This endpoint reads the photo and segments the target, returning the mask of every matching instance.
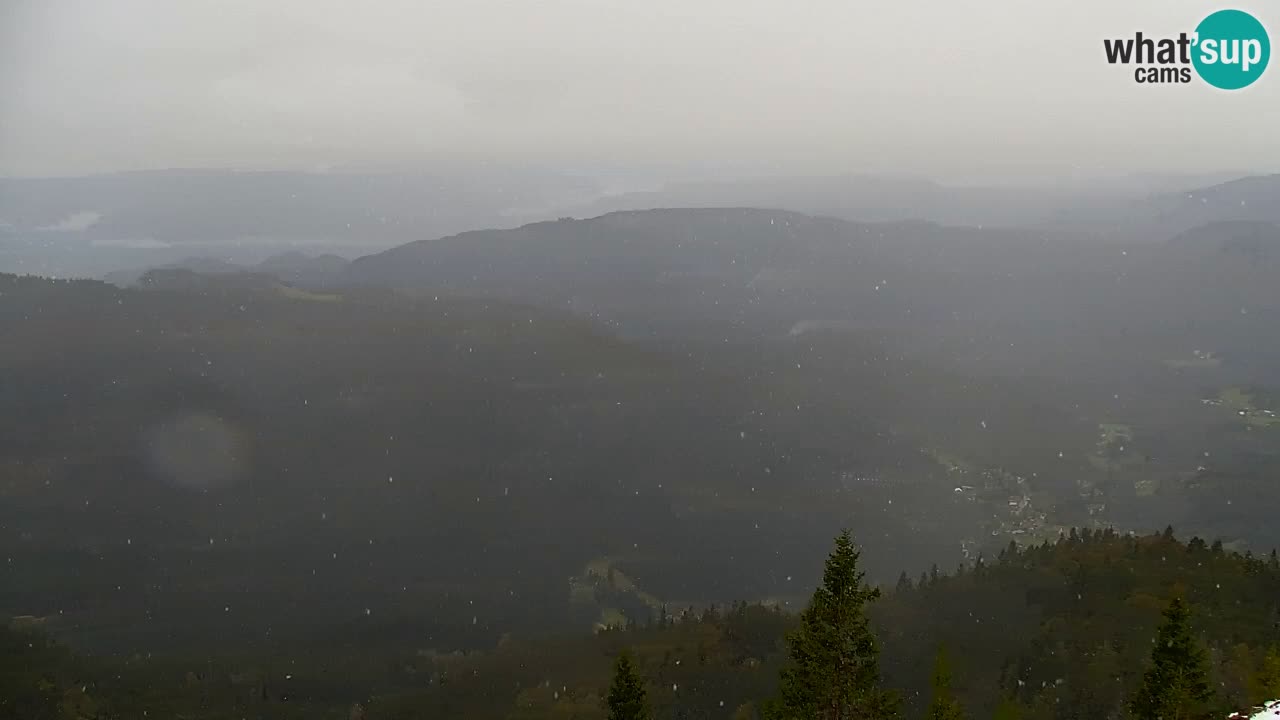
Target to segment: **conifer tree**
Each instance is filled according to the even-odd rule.
[[[766,708],[765,717],[775,720],[886,720],[897,716],[898,698],[880,687],[879,650],[865,614],[865,606],[879,597],[881,592],[864,584],[864,573],[858,567],[859,555],[847,530],[835,539],[835,546],[826,563],[821,586],[816,589],[808,606],[801,616],[800,627],[788,637],[789,660],[781,673],[779,695]]]
[[[1163,612],[1164,620],[1158,629],[1151,655],[1151,662],[1144,675],[1141,686],[1129,702],[1130,713],[1138,720],[1187,720],[1210,717],[1209,708],[1213,695],[1208,676],[1206,654],[1193,636],[1189,624],[1189,609],[1181,597],[1175,597]]]
[[[910,578],[905,571],[902,570],[896,584],[896,592],[906,592],[911,590],[913,586]]]
[[[651,716],[644,682],[635,667],[629,654],[624,650],[616,660],[613,680],[607,698],[609,720],[650,720]]]

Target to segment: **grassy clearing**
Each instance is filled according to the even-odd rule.
[[[1133,437],[1132,432],[1132,428],[1129,424],[1115,423],[1099,423],[1098,427],[1101,434],[1100,445],[1111,445],[1120,441],[1131,442]]]
[[[1160,487],[1160,479],[1147,477],[1149,478],[1140,478],[1134,481],[1134,486],[1135,494],[1140,497],[1146,497],[1153,496]]]
[[[1099,434],[1095,452],[1087,458],[1091,466],[1103,472],[1120,470],[1124,465],[1139,462],[1141,457],[1132,450],[1133,432],[1131,425],[1121,423],[1098,423]]]
[[[1255,396],[1241,387],[1230,387],[1220,391],[1218,398],[1222,406],[1242,419],[1248,426],[1263,428],[1280,425],[1280,419],[1273,409],[1258,409],[1255,405]]]
[[[1205,369],[1216,368],[1221,365],[1221,360],[1214,352],[1197,350],[1189,355],[1164,360],[1163,363],[1168,367],[1176,369]]]
[[[922,448],[921,452],[928,456],[935,462],[950,471],[956,471],[967,472],[973,470],[972,464],[962,457],[944,450],[933,448]]]
[[[1253,395],[1247,392],[1243,388],[1237,387],[1228,387],[1219,392],[1219,400],[1228,408],[1234,410],[1249,410],[1253,408]]]

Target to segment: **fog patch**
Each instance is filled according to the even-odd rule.
[[[104,248],[133,249],[168,249],[174,247],[169,243],[149,238],[96,238],[90,241],[90,246]]]
[[[188,412],[177,415],[146,430],[142,436],[143,451],[148,467],[167,484],[194,490],[206,490],[227,487],[240,479],[247,466],[245,459],[247,447],[240,433],[222,418],[206,413]]]
[[[813,332],[822,331],[838,331],[848,329],[848,323],[840,321],[811,319],[799,321],[792,325],[788,332],[789,336],[794,337]]]
[[[63,232],[82,232],[98,224],[102,217],[101,213],[89,211],[75,213],[55,223],[37,228],[40,231]]]

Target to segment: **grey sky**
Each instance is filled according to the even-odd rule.
[[[1197,0],[915,0],[873,3],[856,0],[367,0],[0,0],[0,175],[51,174],[178,166],[296,167],[387,162],[437,153],[546,162],[757,163],[788,172],[908,171],[945,176],[975,169],[1020,171],[1076,165],[1107,171],[1248,169],[1280,171],[1280,66],[1247,91],[1228,95],[1198,84],[1155,87],[1136,85],[1129,70],[1105,65],[1102,37],[1187,31],[1216,6]],[[1251,10],[1276,33],[1280,16],[1254,0]]]

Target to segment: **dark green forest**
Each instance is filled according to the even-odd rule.
[[[1185,644],[1202,662],[1206,698],[1197,717],[1219,717],[1273,698],[1280,690],[1280,561],[1238,554],[1195,538],[1183,543],[1170,532],[1145,536],[1085,530],[1031,548],[1013,548],[954,571],[905,578],[864,602],[884,676],[876,686],[900,700],[902,717],[935,717],[939,648],[946,648],[949,707],[971,718],[1126,718],[1159,657],[1171,602],[1181,602]],[[1,634],[4,651],[0,713],[16,718],[123,718],[144,717],[235,718],[606,718],[616,658],[626,652],[629,672],[644,686],[624,685],[623,699],[640,696],[656,718],[757,718],[777,693],[779,673],[787,666],[788,636],[797,637],[798,615],[782,608],[740,603],[674,616],[658,614],[645,622],[599,632],[534,639],[508,635],[492,648],[462,653],[385,653],[352,651],[359,641],[297,654],[84,657],[47,641],[36,620],[16,623]]]

